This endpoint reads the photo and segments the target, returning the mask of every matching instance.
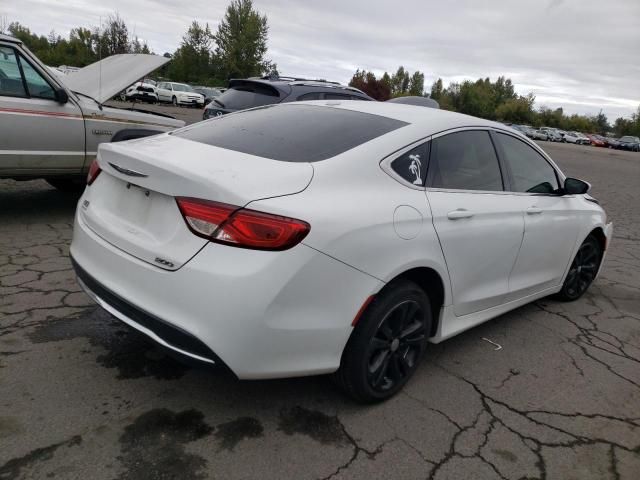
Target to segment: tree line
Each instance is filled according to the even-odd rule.
[[[453,82],[446,86],[439,77],[427,92],[424,84],[425,74],[419,71],[411,73],[401,65],[394,74],[385,73],[379,78],[371,71],[357,70],[348,84],[358,88],[377,100],[384,101],[394,97],[410,95],[429,96],[439,102],[441,108],[493,120],[535,126],[548,126],[568,130],[640,136],[640,108],[628,118],[618,117],[611,126],[602,111],[596,115],[565,114],[562,108],[552,109],[542,106],[536,108],[534,94],[518,95],[511,79],[500,76],[494,81],[487,77],[473,81]],[[230,78],[244,78],[254,76],[277,74],[277,65],[266,58],[268,31],[267,17],[255,10],[251,0],[232,0],[214,33],[207,23],[202,24],[195,20],[190,24],[175,52],[162,53],[173,60],[157,72],[160,77],[176,81],[213,86],[225,86]],[[52,31],[47,35],[38,35],[22,24],[15,22],[5,25],[0,21],[0,34],[3,30],[23,41],[44,63],[55,66],[66,65],[82,67],[113,54],[128,53],[153,53],[146,43],[133,34],[122,17],[117,12],[108,17],[101,27],[78,27],[71,30],[67,39]]]
[[[507,123],[525,124],[536,127],[543,126],[555,127],[564,130],[605,134],[611,132],[619,136],[628,135],[640,136],[640,108],[628,118],[618,117],[611,126],[606,116],[601,110],[597,115],[565,114],[562,108],[551,109],[545,106],[535,107],[535,97],[531,92],[527,95],[520,95],[515,92],[515,87],[511,79],[501,76],[494,81],[487,77],[474,81],[452,82],[446,87],[440,77],[435,81],[428,92],[424,91],[424,73],[417,71],[411,74],[402,66],[391,76],[386,72],[379,78],[372,72],[358,69],[350,81],[348,85],[358,88],[377,100],[383,101],[405,95],[429,96],[438,102],[443,109]]]
[[[178,48],[173,52],[163,52],[164,56],[173,59],[159,71],[158,75],[175,81],[212,86],[224,86],[230,78],[241,78],[276,73],[276,64],[266,59],[268,28],[267,18],[253,8],[252,0],[232,0],[219,24],[217,31],[213,32],[207,23],[202,24],[194,20],[185,33]],[[5,30],[9,34],[20,39],[32,52],[46,64],[54,66],[65,65],[83,67],[110,55],[126,53],[153,53],[146,43],[133,34],[123,18],[116,12],[107,17],[100,27],[80,27],[72,29],[67,39],[62,37],[52,30],[47,36],[34,33],[27,27],[17,22],[9,23],[7,28],[0,28],[0,34]]]

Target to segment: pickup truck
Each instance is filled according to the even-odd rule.
[[[83,187],[83,181],[100,143],[128,140],[152,135],[184,126],[184,122],[167,115],[141,110],[111,107],[103,104],[133,83],[170,60],[157,55],[135,54],[114,55],[69,74],[56,73],[37,59],[20,40],[0,33],[0,177],[18,180],[44,179],[53,186],[64,191],[77,190]]]

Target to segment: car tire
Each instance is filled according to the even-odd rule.
[[[404,386],[414,373],[425,351],[432,323],[431,306],[428,295],[417,284],[403,280],[394,282],[385,287],[368,306],[358,321],[344,350],[339,369],[334,375],[334,380],[345,392],[355,400],[362,403],[373,403],[383,401],[393,396]]]
[[[177,107],[178,106],[178,102],[176,97],[174,95],[171,102],[174,107]]]
[[[573,260],[560,292],[556,294],[556,298],[562,301],[574,301],[580,298],[586,291],[593,282],[600,266],[602,258],[602,248],[598,239],[591,233],[581,245]]]
[[[84,177],[77,178],[49,178],[45,179],[49,184],[58,190],[62,192],[67,193],[78,194],[83,192],[86,186],[86,182]]]

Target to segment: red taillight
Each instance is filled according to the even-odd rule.
[[[310,232],[310,225],[300,220],[290,218],[247,209],[227,204],[205,200],[183,197],[178,197],[177,202],[180,210],[188,226],[193,233],[212,241],[239,247],[264,250],[284,250],[292,247],[299,243]]]
[[[90,168],[87,177],[87,185],[91,185],[95,180],[101,172],[101,168],[99,166],[97,159],[94,159],[90,166]]]

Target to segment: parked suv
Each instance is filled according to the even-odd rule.
[[[157,86],[157,90],[158,100],[162,102],[167,102],[171,103],[175,106],[182,105],[189,105],[199,107],[204,106],[204,97],[202,94],[198,93],[188,84],[172,82],[160,82]]]
[[[105,102],[133,83],[166,63],[168,59],[157,55],[135,54],[113,55],[68,75],[55,75],[16,38],[0,34],[0,178],[23,180],[43,178],[56,188],[66,190],[83,188],[83,181],[100,143],[133,139],[168,131],[183,126],[184,122],[169,116],[129,108],[125,109],[105,106]]]
[[[228,89],[220,96],[213,98],[212,102],[204,109],[203,119],[222,115],[236,111],[265,105],[297,101],[322,100],[374,100],[360,90],[334,82],[288,77],[263,77],[259,78],[239,79],[230,80]]]

